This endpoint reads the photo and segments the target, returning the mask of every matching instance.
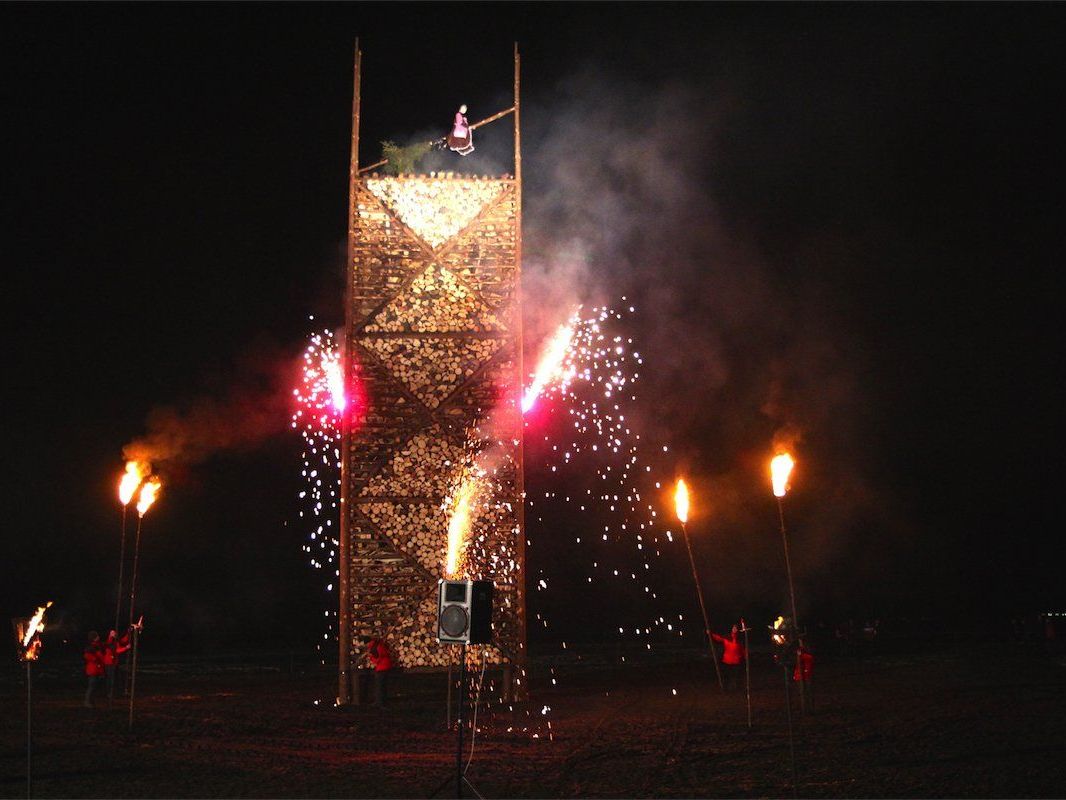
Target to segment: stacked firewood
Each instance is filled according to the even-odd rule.
[[[354,219],[351,348],[366,400],[351,437],[348,458],[350,629],[357,644],[359,635],[386,635],[400,665],[409,668],[447,666],[457,655],[436,641],[437,584],[445,565],[449,512],[445,501],[464,462],[463,434],[492,411],[515,430],[499,434],[503,468],[489,498],[474,514],[463,577],[492,579],[497,585],[493,630],[498,646],[485,649],[490,664],[520,656],[525,634],[519,585],[522,574],[518,517],[522,500],[513,451],[521,434],[521,416],[504,401],[515,394],[515,356],[520,350],[512,303],[517,294],[517,207],[513,181],[440,175],[427,177],[369,177],[358,182]]]
[[[429,408],[434,409],[463,381],[468,378],[502,346],[502,341],[491,339],[465,340],[406,337],[364,341],[364,346],[391,365],[393,376],[399,380]]]
[[[432,264],[402,292],[395,297],[364,328],[364,333],[412,331],[427,333],[485,331],[499,330],[502,326],[501,322],[480,299],[449,270]]]
[[[370,178],[365,181],[366,188],[381,200],[413,231],[435,249],[471,223],[481,210],[503,190],[504,184],[497,180],[484,180],[477,178],[431,178],[421,177],[416,179],[392,178]]]

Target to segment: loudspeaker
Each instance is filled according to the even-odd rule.
[[[438,622],[437,640],[443,643],[486,644],[492,642],[491,626],[493,583],[487,580],[467,581],[456,581],[442,580],[439,585]]]

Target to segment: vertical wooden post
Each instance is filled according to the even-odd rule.
[[[515,261],[516,266],[515,317],[517,336],[515,357],[518,377],[516,385],[515,407],[519,418],[518,427],[519,444],[517,449],[516,480],[519,497],[518,510],[518,535],[516,589],[516,596],[518,624],[518,648],[515,675],[521,681],[516,690],[512,683],[511,698],[521,701],[527,699],[529,684],[526,623],[526,579],[525,554],[526,544],[524,470],[524,422],[521,405],[525,376],[523,358],[523,328],[521,283],[522,233],[522,189],[520,107],[520,55],[517,41],[514,42],[514,178],[516,230]]]
[[[351,701],[351,675],[350,554],[348,492],[350,465],[351,431],[350,416],[354,409],[347,404],[341,418],[341,448],[339,516],[338,587],[338,664],[339,670],[338,703],[344,705]],[[345,330],[343,346],[345,398],[351,398],[353,364],[352,337],[352,307],[354,272],[355,195],[358,178],[360,97],[361,93],[361,53],[358,37],[355,42],[353,74],[353,90],[347,240],[345,306]]]
[[[26,662],[27,710],[27,798],[32,798],[32,660],[27,657]]]

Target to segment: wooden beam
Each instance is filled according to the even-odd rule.
[[[350,554],[348,495],[348,478],[350,467],[351,428],[348,413],[341,416],[341,483],[339,503],[338,584],[338,704],[347,705],[351,699],[351,679]],[[350,162],[345,305],[344,370],[343,378],[345,397],[351,397],[353,355],[351,345],[352,323],[352,300],[354,280],[354,229],[356,194],[358,178],[361,78],[361,53],[357,37],[354,49],[352,122]]]
[[[473,130],[502,118],[512,113],[517,114],[517,106],[512,107],[501,111],[491,116],[477,122],[470,126],[470,130]],[[389,163],[389,159],[383,159],[366,167],[356,170],[360,173],[364,173]],[[445,136],[425,143],[431,146],[439,145],[447,141]]]

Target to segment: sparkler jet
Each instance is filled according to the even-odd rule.
[[[445,565],[445,578],[450,579],[458,577],[464,546],[470,531],[472,506],[480,487],[477,476],[471,476],[462,481],[452,503],[452,512],[449,520],[447,540],[447,553]]]
[[[559,327],[548,342],[537,365],[532,383],[524,393],[521,404],[523,415],[535,406],[537,399],[546,386],[553,383],[567,384],[577,371],[574,366],[564,366],[573,346],[576,321],[576,317],[572,318]]]

